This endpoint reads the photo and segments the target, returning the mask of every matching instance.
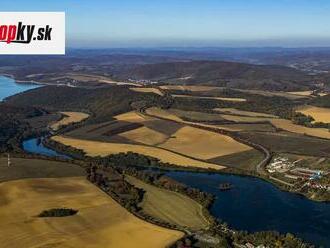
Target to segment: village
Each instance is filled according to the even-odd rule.
[[[304,168],[297,165],[303,160],[301,159],[292,161],[287,157],[279,156],[274,158],[272,162],[267,165],[266,170],[272,175],[271,178],[275,178],[279,181],[285,182],[285,184],[293,186],[298,183],[302,189],[302,187],[307,187],[311,189],[326,190],[330,191],[330,185],[321,182],[321,179],[330,173],[323,170],[317,169]],[[278,179],[279,176],[282,179]],[[287,183],[288,180],[291,183]]]

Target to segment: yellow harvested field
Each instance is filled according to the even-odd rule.
[[[51,128],[54,130],[58,130],[61,126],[68,125],[74,123],[80,122],[88,118],[89,116],[88,114],[80,112],[62,112],[60,113],[66,116],[59,121],[51,125]]]
[[[164,118],[166,119],[175,121],[180,122],[184,122],[181,118],[176,115],[169,112],[169,111],[154,107],[150,108],[149,107],[146,111],[146,113],[157,117]]]
[[[204,130],[197,128],[187,126],[178,130],[170,139],[160,146],[161,147],[181,153],[195,158],[202,159],[210,159],[216,157],[222,156],[245,151],[253,149],[252,148],[244,144],[238,142],[228,136]]]
[[[246,99],[242,98],[234,98],[218,97],[208,97],[198,96],[182,95],[172,95],[173,97],[182,98],[187,98],[204,99],[209,99],[225,101],[240,102],[246,102]]]
[[[136,142],[142,143],[148,145],[156,145],[160,143],[162,143],[167,140],[168,136],[162,133],[158,132],[146,127],[142,127],[130,131],[124,132],[118,135],[121,137],[127,138],[129,140]]]
[[[206,86],[184,85],[163,85],[165,86],[160,86],[161,89],[170,90],[175,90],[192,91],[196,92],[201,91],[209,91],[213,90],[222,89],[221,87],[210,86]]]
[[[203,168],[222,169],[225,167],[218,165],[214,164],[196,160],[159,148],[140,145],[125,144],[119,143],[110,143],[78,139],[70,138],[62,136],[53,136],[52,139],[62,144],[80,149],[87,153],[87,155],[92,156],[105,156],[119,153],[124,152],[133,152],[157,158],[163,162],[171,163],[180,166],[186,167],[188,166],[192,167]]]
[[[287,131],[295,133],[304,134],[317,137],[322,138],[330,139],[330,132],[325,128],[312,128],[306,127],[299,125],[293,124],[290,120],[280,119],[270,119],[271,123],[278,128],[280,128]]]
[[[139,248],[145,248],[166,247],[185,235],[180,232],[160,227],[144,221],[134,216],[98,188],[80,176],[79,178],[35,179],[27,179],[8,182],[0,184],[0,239],[1,247],[16,248],[54,247],[63,248],[81,247],[92,248],[111,248],[115,247],[128,248],[134,247]],[[44,210],[64,207],[79,210],[77,214],[73,216],[56,218],[41,218],[35,217]]]
[[[157,187],[146,183],[140,180],[130,176],[126,176],[125,178],[128,182],[136,187],[144,190],[145,192],[142,203],[140,205],[144,212],[145,212],[152,216],[165,221],[169,223],[178,225],[182,227],[188,227],[195,230],[206,229],[210,224],[203,214],[203,207],[198,203],[189,197],[182,194]]]
[[[145,121],[146,119],[146,117],[141,115],[134,111],[130,111],[132,112],[129,112],[115,116],[113,117],[116,119],[120,121],[131,122],[140,123]]]
[[[313,92],[314,91],[298,91],[296,92],[287,92],[287,93],[300,96],[311,96]]]
[[[149,93],[153,93],[158,95],[163,96],[163,94],[159,89],[155,88],[149,88],[137,87],[133,87],[135,88],[130,88],[130,90],[138,92]]]
[[[252,117],[263,117],[276,118],[276,116],[274,115],[262,113],[257,112],[253,112],[240,110],[233,108],[216,108],[213,110],[217,111],[230,114],[237,115]]]
[[[330,123],[330,108],[326,108],[310,106],[305,106],[307,107],[303,107],[297,110],[297,112],[300,112],[306,115],[308,115],[312,116],[315,120],[315,122],[317,122]]]

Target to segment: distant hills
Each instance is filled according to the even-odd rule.
[[[257,65],[231,62],[209,61],[192,61],[190,62],[181,62],[161,63],[145,65],[136,65],[122,68],[116,71],[113,75],[120,80],[130,79],[137,80],[148,80],[174,84],[198,84],[222,86],[238,88],[272,90],[302,90],[310,88],[314,79],[305,73],[296,69],[277,65]]]
[[[0,58],[0,74],[9,74],[20,80],[38,79],[37,75],[45,79],[61,77],[66,73],[80,73],[106,76],[110,79],[126,80],[130,79],[137,80],[149,80],[163,83],[180,84],[197,84],[223,86],[236,88],[278,91],[293,91],[306,90],[313,87],[314,82],[328,82],[324,76],[325,72],[315,74],[315,70],[320,70],[324,67],[310,68],[310,61],[305,59],[301,70],[281,65],[295,63],[296,61],[286,60],[280,63],[275,62],[287,53],[281,50],[270,50],[265,49],[259,50],[225,50],[209,49],[205,50],[191,50],[181,51],[177,50],[160,52],[145,50],[130,51],[122,50],[109,51],[105,50],[77,50],[71,51],[65,56],[5,56]],[[221,57],[225,57],[232,61],[236,59],[246,61],[245,57],[256,53],[260,57],[267,56],[273,58],[274,65],[260,65],[258,60],[250,59],[258,64],[240,62],[227,62],[216,60]],[[297,52],[296,57],[303,52]],[[213,54],[215,58],[207,57]],[[303,53],[305,58],[307,54]]]

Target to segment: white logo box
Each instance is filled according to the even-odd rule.
[[[65,12],[0,12],[0,54],[5,55],[15,54],[16,55],[37,55],[41,54],[48,55],[65,55]],[[15,39],[9,43],[7,41],[9,36],[13,38],[14,29],[11,25],[17,26],[16,33],[17,31],[19,23],[26,25],[24,29],[20,27],[20,29],[24,35],[20,35],[17,41],[17,33]],[[33,34],[29,43],[28,42],[28,30],[31,32],[33,24],[34,26]],[[3,39],[6,34],[6,39]],[[44,36],[42,38],[42,32]]]

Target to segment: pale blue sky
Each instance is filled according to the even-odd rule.
[[[78,47],[102,47],[153,46],[330,46],[330,0],[175,0],[123,0],[119,1],[105,0],[1,0],[0,11],[65,11],[67,18],[67,42],[69,46]]]

